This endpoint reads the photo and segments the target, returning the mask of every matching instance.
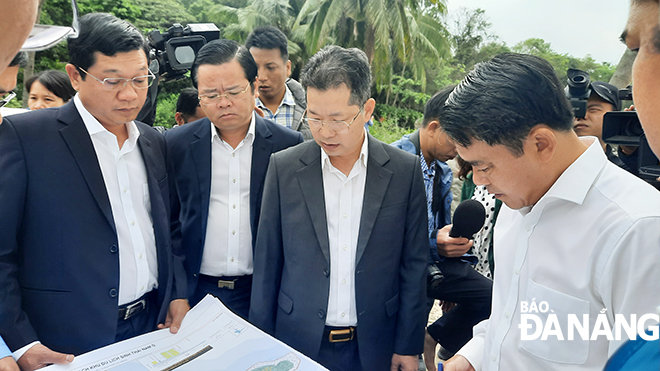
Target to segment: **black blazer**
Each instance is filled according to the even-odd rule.
[[[207,117],[166,132],[166,138],[171,157],[175,184],[172,201],[171,227],[175,253],[180,256],[185,256],[185,266],[188,279],[188,295],[193,294],[197,284],[198,275],[201,265],[207,225],[211,182],[211,122]],[[250,217],[253,249],[256,239],[261,201],[264,185],[265,176],[271,154],[302,142],[303,138],[301,134],[257,116],[255,122],[255,137],[253,145],[250,192]]]
[[[113,343],[115,339],[118,313],[119,265],[118,242],[111,208],[104,181],[91,139],[73,101],[61,107],[35,111],[6,118],[0,127],[0,237],[0,333],[12,351],[38,339],[54,351],[78,354]],[[168,223],[169,197],[166,145],[163,136],[147,125],[137,122],[140,133],[138,146],[144,160],[147,173],[158,262],[158,321],[164,321],[170,300],[186,297],[182,263],[173,260]]]

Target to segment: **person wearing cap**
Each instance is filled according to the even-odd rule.
[[[613,163],[635,175],[638,175],[636,163],[637,159],[637,154],[636,147],[625,146],[619,148],[626,160],[626,162],[616,154],[611,146],[605,143],[602,136],[604,115],[609,111],[621,111],[621,102],[618,95],[619,90],[615,85],[600,81],[595,81],[591,83],[591,94],[587,102],[587,109],[583,118],[574,118],[574,130],[578,136],[594,136],[598,139],[606,154],[608,159]]]

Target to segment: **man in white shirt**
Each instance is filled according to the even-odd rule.
[[[171,153],[177,193],[172,206],[172,226],[174,250],[176,254],[184,256],[191,304],[197,304],[207,293],[218,297],[230,309],[247,320],[249,310],[253,268],[253,248],[258,229],[258,222],[265,176],[271,154],[302,142],[302,135],[260,117],[254,113],[258,82],[256,64],[247,49],[230,40],[216,40],[205,45],[198,53],[191,71],[192,82],[198,90],[200,105],[207,117],[167,132],[167,143]]]
[[[656,268],[660,257],[660,194],[647,184],[608,161],[596,137],[578,138],[572,128],[572,112],[551,65],[539,57],[508,53],[476,66],[450,96],[441,121],[443,128],[456,143],[459,155],[473,166],[475,184],[482,185],[507,205],[500,210],[494,233],[495,266],[492,313],[490,318],[475,326],[473,339],[446,363],[445,370],[601,370],[609,357],[630,334],[615,331],[623,320],[634,323],[633,337],[640,329],[657,324],[657,307],[660,302],[660,271]],[[575,329],[578,320],[581,332]]]
[[[250,321],[333,371],[386,370],[418,370],[417,355],[422,352],[425,317],[425,278],[428,256],[426,201],[418,157],[378,141],[367,134],[364,125],[373,113],[375,102],[370,96],[371,81],[368,60],[362,50],[328,46],[313,56],[303,70],[301,82],[307,91],[307,119],[315,139],[273,155],[268,169],[255,256],[255,271]]]
[[[189,307],[186,300],[182,263],[173,259],[168,223],[169,201],[166,146],[164,138],[151,128],[134,120],[145,100],[147,89],[154,77],[148,69],[148,46],[138,28],[109,14],[92,13],[80,18],[79,38],[69,40],[69,63],[66,70],[78,94],[66,106],[7,117],[0,127],[0,200],[3,210],[0,216],[0,333],[23,370],[32,370],[53,363],[68,363],[78,354],[159,328],[169,327],[175,333]]]

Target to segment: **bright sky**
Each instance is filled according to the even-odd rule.
[[[531,38],[540,38],[550,43],[553,50],[559,53],[565,53],[580,58],[590,55],[598,62],[609,62],[617,65],[626,47],[619,41],[619,37],[625,26],[627,20],[629,4],[629,0],[461,0],[446,0],[450,22],[448,26],[452,27],[452,16],[464,8],[482,8],[491,24],[490,32],[511,47],[521,41]]]

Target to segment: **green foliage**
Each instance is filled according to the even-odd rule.
[[[403,128],[399,126],[396,122],[388,120],[379,121],[374,119],[374,124],[369,129],[370,134],[377,139],[389,144],[401,138],[403,135],[411,133],[416,129],[412,128]]]
[[[416,123],[422,119],[423,113],[412,109],[402,108],[384,104],[376,104],[374,112],[374,122],[387,122],[393,125],[396,125],[401,128],[412,129],[415,127]]]
[[[175,0],[132,0],[142,11],[142,15],[132,23],[146,34],[154,29],[165,30],[175,23],[179,23],[185,26],[189,23],[196,23],[197,19],[186,11],[183,5]]]
[[[419,91],[421,84],[419,81],[398,76],[393,76],[392,79],[393,85],[391,86],[392,92],[396,95],[393,104],[399,106],[397,107],[415,109],[419,110],[423,108],[427,100],[431,97],[430,95]]]
[[[153,126],[163,126],[167,128],[170,128],[176,124],[174,118],[176,110],[176,102],[178,98],[178,94],[171,94],[169,95],[159,94],[158,101],[154,123]]]

